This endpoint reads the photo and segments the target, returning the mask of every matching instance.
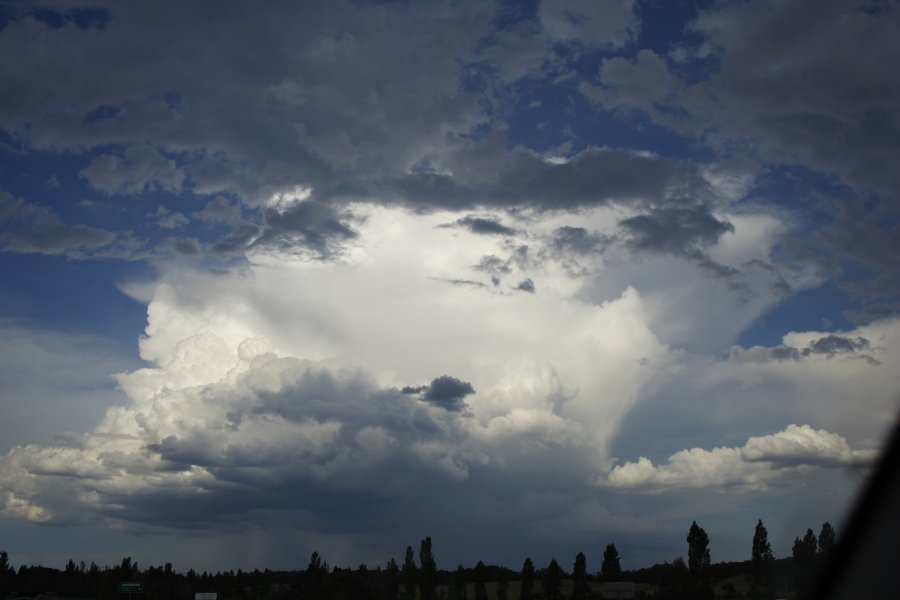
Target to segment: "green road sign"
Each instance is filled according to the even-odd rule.
[[[130,594],[135,593],[144,593],[144,586],[143,582],[118,582],[118,593],[126,593]]]

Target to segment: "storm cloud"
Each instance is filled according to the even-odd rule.
[[[896,5],[846,0],[678,3],[626,0],[509,2],[274,2],[265,8],[235,1],[171,3],[97,1],[88,9],[53,1],[39,8],[13,3],[0,13],[0,241],[5,365],[0,374],[9,441],[0,465],[0,512],[6,529],[37,523],[118,532],[144,549],[164,538],[204,568],[297,568],[290,557],[327,548],[331,564],[377,564],[430,534],[448,562],[467,564],[475,559],[516,567],[532,547],[536,563],[621,541],[628,567],[641,567],[683,553],[683,521],[709,519],[718,559],[745,560],[749,507],[763,505],[786,525],[775,552],[789,553],[797,513],[822,521],[841,515],[897,412],[898,385],[890,365],[900,364],[897,188],[900,39]],[[225,565],[217,543],[228,534],[239,558]],[[39,401],[62,408],[43,417],[20,402]],[[263,554],[276,562],[250,564],[250,537]]]

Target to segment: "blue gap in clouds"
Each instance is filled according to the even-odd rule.
[[[844,312],[850,309],[858,308],[858,304],[850,299],[847,294],[832,283],[827,283],[817,288],[801,291],[789,297],[757,319],[741,333],[736,342],[744,347],[759,346],[776,346],[780,344],[784,335],[792,331],[840,331],[854,328],[854,324],[844,316]]]
[[[129,298],[116,287],[119,282],[151,278],[152,268],[140,264],[109,260],[103,261],[70,261],[61,257],[36,254],[17,254],[0,251],[0,277],[5,282],[0,295],[0,318],[26,326],[69,332],[89,332],[119,342],[128,350],[136,354],[136,343],[146,324],[146,306]]]
[[[105,9],[95,8],[75,8],[65,13],[61,13],[48,8],[40,8],[27,13],[37,21],[41,22],[54,29],[61,29],[69,22],[74,23],[79,29],[104,29],[110,17],[109,11]]]
[[[665,55],[675,43],[697,44],[702,41],[702,37],[698,34],[685,31],[686,26],[696,17],[698,12],[707,8],[713,4],[711,0],[645,0],[637,4],[637,11],[641,20],[638,47],[649,49],[660,55]]]
[[[124,228],[133,229],[140,221],[138,211],[143,209],[138,202],[107,197],[90,187],[87,181],[80,176],[80,171],[89,165],[92,157],[88,154],[0,151],[0,176],[3,182],[1,189],[21,198],[27,203],[49,208],[64,222],[69,225],[79,224],[115,230]],[[94,154],[113,153],[112,147],[102,147]]]
[[[800,165],[766,164],[762,169],[753,187],[746,196],[746,201],[752,204],[760,200],[767,205],[779,206],[793,212],[802,212],[804,224],[810,229],[818,228],[830,222],[833,217],[836,199],[853,197],[855,193],[851,187],[841,182],[836,175],[817,172]]]
[[[0,147],[0,191],[6,191],[30,204],[46,208],[61,221],[69,226],[82,225],[102,229],[122,235],[126,233],[152,247],[169,237],[196,237],[202,243],[213,243],[231,231],[228,225],[194,222],[175,229],[163,229],[158,224],[157,211],[162,205],[171,212],[180,212],[188,216],[202,209],[206,202],[219,195],[198,196],[188,191],[177,195],[153,189],[137,195],[106,195],[93,189],[80,173],[90,162],[93,155],[106,154],[121,155],[121,148],[114,145],[99,147],[91,155],[83,154],[15,151],[15,145],[9,144],[11,150],[4,152]],[[179,157],[167,155],[180,164]]]
[[[519,83],[516,88],[518,103],[507,119],[509,146],[522,145],[539,152],[545,152],[568,141],[572,143],[572,152],[579,152],[590,147],[608,147],[617,149],[648,150],[664,156],[704,161],[713,158],[713,152],[699,143],[653,123],[648,116],[640,112],[624,113],[604,110],[591,104],[573,84],[555,84],[531,79]]]
[[[638,4],[638,12],[641,18],[640,34],[638,40],[638,48],[651,50],[664,59],[676,45],[685,50],[696,50],[704,42],[704,35],[689,31],[688,27],[700,11],[712,6],[711,0],[696,1],[682,0],[649,0]],[[713,55],[682,63],[677,63],[668,59],[670,69],[688,83],[695,83],[705,80],[717,67],[717,60]]]
[[[497,29],[501,29],[507,26],[512,25],[526,19],[535,18],[540,4],[539,0],[502,0],[500,4],[499,15],[493,24]]]

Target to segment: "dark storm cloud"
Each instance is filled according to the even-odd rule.
[[[471,216],[467,216],[456,221],[455,225],[463,227],[476,234],[510,236],[516,233],[515,229],[508,227],[493,219]]]
[[[797,0],[790,2],[767,2],[752,8],[738,3],[720,4],[700,14],[692,29],[706,36],[719,50],[719,72],[703,91],[713,92],[703,100],[688,100],[689,109],[703,107],[714,110],[724,135],[745,135],[757,142],[767,155],[791,162],[796,161],[827,171],[836,170],[860,189],[875,189],[893,195],[899,179],[889,160],[900,142],[900,125],[895,118],[900,105],[900,85],[891,67],[900,55],[896,7],[884,2],[885,15],[862,10],[868,3],[843,0]]]
[[[5,485],[15,486],[11,469],[23,466],[31,475],[47,478],[40,503],[53,508],[56,522],[93,515],[157,527],[191,528],[224,526],[236,515],[251,510],[280,509],[316,511],[315,527],[327,530],[338,523],[327,507],[339,502],[360,514],[369,514],[381,496],[399,498],[410,492],[467,478],[470,467],[458,413],[465,409],[464,397],[475,393],[472,384],[447,375],[435,378],[429,385],[401,390],[380,389],[366,375],[351,371],[329,371],[299,359],[263,357],[234,384],[215,384],[167,393],[165,401],[188,402],[206,416],[170,423],[139,415],[143,444],[127,452],[117,451],[117,440],[96,436],[110,448],[92,459],[74,447],[21,450],[2,467]],[[83,506],[75,499],[60,494],[57,478],[95,489],[94,500]],[[104,484],[112,477],[154,478],[156,484],[129,490]],[[200,469],[207,474],[197,487],[185,486],[183,477]]]
[[[625,219],[619,222],[619,226],[626,232],[628,246],[634,251],[673,255],[697,260],[717,274],[727,274],[728,270],[712,262],[703,252],[703,248],[715,244],[724,233],[735,231],[730,223],[718,219],[704,206],[695,206],[690,208],[668,207],[655,209],[648,213]]]
[[[878,274],[870,278],[848,281],[843,285],[853,295],[863,300],[900,299],[900,232],[900,215],[897,211],[897,204],[871,209],[845,201],[840,202],[835,221],[822,228],[814,239],[821,245],[846,258],[865,266]]]
[[[860,337],[853,339],[837,335],[828,335],[828,336],[818,339],[809,344],[804,351],[804,355],[813,354],[819,354],[832,355],[842,353],[850,353],[871,348],[868,339]]]
[[[299,246],[312,250],[320,257],[327,258],[339,251],[341,243],[355,238],[359,234],[346,222],[353,217],[348,213],[339,212],[334,206],[314,199],[300,201],[282,211],[267,209],[265,215],[265,227],[263,235],[253,242],[258,245],[279,247],[286,250]]]
[[[696,38],[693,46],[673,46],[667,58],[644,48],[633,61],[619,56],[604,61],[597,77],[602,86],[582,85],[582,92],[607,107],[642,110],[658,123],[686,134],[705,134],[714,145],[749,144],[764,160],[805,165],[823,172],[839,172],[845,180],[862,190],[875,190],[893,196],[898,180],[890,158],[900,143],[900,123],[895,118],[900,105],[900,85],[891,68],[900,55],[900,47],[895,4],[878,3],[882,11],[865,10],[871,3],[849,0],[794,0],[786,2],[764,1],[751,6],[737,2],[720,2],[700,11],[686,30]],[[683,70],[676,65],[691,64],[698,68],[716,67],[708,79],[689,82],[675,75]]]
[[[641,49],[636,58],[614,57],[604,61],[596,76],[597,84],[584,82],[580,88],[587,97],[607,109],[639,112],[685,136],[702,138],[710,149],[730,156],[735,148],[768,164],[798,166],[829,182],[816,207],[818,220],[824,211],[830,221],[810,238],[817,248],[812,258],[824,269],[834,260],[854,260],[876,271],[889,270],[893,280],[900,280],[897,243],[899,174],[895,158],[900,147],[900,82],[893,67],[900,61],[900,24],[897,3],[844,0],[793,0],[784,2],[765,0],[757,3],[719,2],[701,10],[685,30],[694,38],[691,43],[673,46],[667,56]],[[684,73],[699,70],[710,73],[707,78],[685,78]],[[857,279],[848,284],[863,293],[869,282]]]
[[[140,196],[155,192],[207,196],[221,193],[240,200],[243,208],[214,200],[199,214],[203,222],[230,223],[234,227],[217,242],[195,232],[204,252],[229,255],[258,245],[302,252],[324,259],[333,258],[357,233],[343,206],[354,201],[397,203],[419,210],[521,207],[554,210],[612,204],[641,207],[664,206],[679,195],[706,198],[711,190],[694,163],[625,150],[589,147],[564,162],[549,161],[523,147],[511,147],[503,135],[502,110],[486,110],[485,95],[497,102],[511,102],[508,85],[529,73],[516,67],[523,55],[505,52],[509,31],[492,40],[481,55],[476,49],[496,26],[496,6],[466,2],[450,11],[441,4],[417,3],[415,11],[402,4],[370,5],[336,2],[314,7],[285,3],[263,12],[235,2],[178,6],[139,2],[99,4],[109,17],[101,30],[83,30],[66,17],[55,28],[23,11],[16,12],[0,40],[0,52],[22,58],[0,64],[0,80],[16,93],[1,95],[0,112],[4,130],[24,142],[27,150],[87,150],[81,176],[102,193]],[[593,25],[562,26],[554,9],[534,16],[531,56],[544,56],[558,43],[610,45],[593,36],[604,30],[621,44],[634,24],[632,10],[571,8]],[[313,198],[281,212],[264,208],[267,198],[299,185],[313,189]],[[516,230],[490,217],[467,216],[456,223],[474,233],[511,236]],[[491,80],[487,91],[465,86],[468,66],[478,63]],[[81,85],[101,62],[105,75]],[[164,39],[170,52],[159,54],[159,39]],[[241,30],[241,44],[233,43],[234,30]],[[217,19],[201,18],[214,9]],[[51,57],[67,56],[63,65]]]
[[[127,194],[134,195],[156,190],[178,193],[182,188],[186,176],[184,170],[177,167],[176,162],[163,156],[155,149],[147,145],[126,148],[122,156],[103,154],[94,157],[89,165],[80,172],[81,176],[89,181],[93,188],[108,195],[117,194]]]
[[[449,411],[461,411],[465,406],[463,399],[467,396],[475,393],[472,384],[447,375],[443,375],[434,379],[428,387],[424,394],[424,399],[429,402],[441,407]]]
[[[783,345],[768,347],[757,346],[746,350],[740,350],[737,354],[749,360],[762,362],[791,360],[799,361],[815,356],[833,357],[843,355],[864,360],[872,364],[878,364],[877,360],[865,352],[872,348],[870,341],[862,337],[852,338],[835,334],[831,334],[814,340],[802,348]]]
[[[564,254],[574,254],[585,255],[600,252],[610,241],[608,237],[593,232],[589,232],[586,228],[578,227],[564,226],[555,230],[552,240],[552,246],[559,253]]]
[[[406,386],[401,389],[401,393],[409,395],[421,395],[423,400],[451,412],[459,412],[466,408],[464,397],[475,393],[474,387],[469,383],[447,375],[443,375],[436,378],[427,386]]]
[[[900,303],[890,304],[877,303],[875,304],[869,304],[860,309],[855,309],[849,310],[844,313],[851,321],[862,322],[868,322],[881,319],[889,318],[900,314]]]
[[[2,54],[21,58],[0,64],[0,79],[11,93],[1,95],[0,108],[4,128],[36,148],[87,148],[114,145],[120,149],[95,157],[83,173],[101,190],[129,193],[143,191],[150,185],[174,190],[188,174],[193,190],[204,194],[230,189],[251,203],[285,187],[304,184],[324,189],[341,182],[365,181],[373,174],[404,171],[424,154],[431,138],[449,130],[465,133],[482,118],[476,97],[459,90],[460,61],[480,39],[493,16],[491,7],[472,3],[449,11],[437,4],[420,4],[414,11],[402,6],[335,2],[314,7],[282,1],[264,12],[234,1],[179,6],[137,1],[126,5],[110,3],[108,25],[100,32],[65,26],[54,29],[24,13],[7,25],[0,43]],[[104,77],[82,84],[98,64],[104,64]],[[171,52],[157,52],[162,38]],[[241,43],[235,44],[233,31],[241,30]],[[181,157],[175,166],[167,155]],[[213,10],[217,19],[204,18]]]
[[[263,228],[253,223],[244,222],[236,225],[230,233],[216,241],[209,250],[215,254],[230,255],[241,254],[251,247],[255,241],[259,239],[263,232]]]
[[[481,287],[485,287],[485,283],[477,281],[468,279],[443,279],[437,278],[438,280],[457,286],[466,286]]]
[[[412,174],[395,181],[393,188],[393,199],[419,207],[435,207],[461,209],[477,206],[528,206],[546,210],[566,210],[580,207],[616,204],[642,206],[652,202],[667,202],[673,190],[687,192],[701,197],[710,193],[709,187],[695,166],[681,161],[665,159],[634,152],[595,148],[585,150],[564,163],[549,162],[529,151],[522,149],[507,150],[491,139],[481,143],[460,147],[455,151],[449,152],[440,165],[460,175]]]

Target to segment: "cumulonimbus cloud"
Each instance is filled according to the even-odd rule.
[[[97,427],[62,446],[32,444],[13,448],[0,464],[4,515],[52,523],[107,521],[128,528],[217,528],[265,510],[303,515],[310,531],[336,527],[327,508],[339,501],[369,530],[398,508],[413,514],[426,494],[433,509],[460,520],[473,511],[459,496],[477,498],[480,505],[503,506],[502,498],[547,494],[581,505],[599,482],[608,492],[726,485],[752,490],[784,480],[784,473],[817,466],[853,465],[868,457],[836,434],[803,426],[752,439],[744,447],[682,451],[658,467],[646,459],[615,466],[609,445],[620,434],[624,418],[654,390],[675,389],[694,377],[683,352],[660,341],[655,324],[687,315],[653,298],[672,288],[619,288],[603,299],[593,286],[615,280],[615,267],[595,261],[588,272],[572,269],[571,260],[600,259],[598,253],[559,254],[560,231],[569,242],[590,245],[616,229],[619,215],[592,214],[591,234],[574,233],[564,214],[544,223],[517,222],[514,232],[500,237],[447,226],[448,214],[416,214],[395,208],[357,207],[359,235],[346,242],[341,259],[327,264],[271,249],[250,254],[250,266],[227,273],[172,269],[146,291],[136,288],[131,294],[148,303],[147,326],[139,347],[146,366],[117,376],[127,401],[109,410]],[[896,345],[890,326],[875,326],[831,339],[813,332],[784,339],[787,346],[821,350],[800,361],[743,361],[738,353],[705,367],[702,378],[738,381],[764,370],[797,369],[798,386],[808,387],[820,368],[878,369],[872,362],[848,361],[842,340],[872,340],[864,350],[885,359]],[[724,244],[747,246],[743,221],[736,219],[734,234],[709,246],[724,258],[735,253]],[[654,285],[696,285],[707,278],[697,270],[684,270],[693,281],[654,280]],[[531,280],[535,293],[515,292],[513,282]],[[502,275],[510,285],[494,285],[490,278]],[[504,518],[498,509],[482,518]],[[467,279],[481,285],[452,285]]]

